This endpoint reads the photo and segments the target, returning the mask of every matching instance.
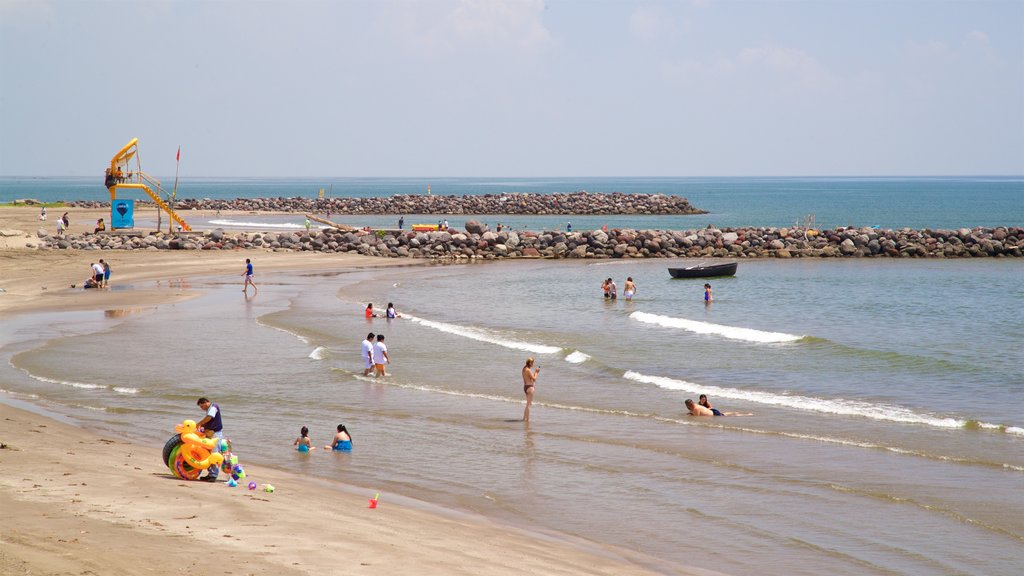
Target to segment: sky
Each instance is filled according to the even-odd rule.
[[[717,0],[671,1],[530,0],[336,1],[300,0],[0,0],[0,176],[100,176],[116,151],[137,136],[143,171],[162,176],[174,173],[176,151],[181,147],[180,174],[193,177],[503,177],[1024,175],[1024,1]]]

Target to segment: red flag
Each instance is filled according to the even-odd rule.
[[[176,161],[180,161],[180,145],[177,151],[176,160]]]

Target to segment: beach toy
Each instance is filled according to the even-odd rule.
[[[264,492],[268,493],[272,493],[276,490],[272,484],[265,484],[263,490]]]
[[[380,494],[378,491],[372,499],[369,499],[369,506],[367,506],[371,509],[376,509],[379,499]]]
[[[257,485],[255,481],[250,481],[247,486],[249,490],[255,490],[257,487]]]
[[[236,487],[239,485],[238,484],[234,479],[230,479],[227,483],[227,486],[230,487]]]
[[[187,480],[197,480],[202,470],[211,466],[218,467],[222,464],[224,458],[222,454],[215,452],[219,441],[206,438],[198,434],[196,422],[192,420],[186,420],[176,426],[177,436],[168,440],[163,451],[164,461],[170,470],[179,478]]]

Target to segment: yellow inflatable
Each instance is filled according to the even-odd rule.
[[[206,438],[198,434],[196,422],[192,420],[186,420],[176,426],[177,435],[171,437],[165,445],[164,450],[164,460],[169,468],[177,477],[188,480],[194,480],[198,478],[203,470],[211,466],[220,466],[224,460],[224,456],[217,451],[219,440]]]

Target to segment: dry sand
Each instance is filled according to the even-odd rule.
[[[277,470],[247,465],[248,478],[277,487],[272,494],[221,484],[177,480],[160,461],[160,446],[137,445],[124,438],[109,437],[12,406],[18,402],[0,397],[0,512],[0,575],[142,574],[163,575],[199,574],[268,575],[536,574],[541,575],[682,573],[628,552],[568,538],[537,534],[492,523],[483,518],[441,510],[385,494],[378,509],[367,508],[371,489],[348,489]],[[145,280],[172,281],[183,277],[221,275],[240,284],[245,257],[251,257],[260,271],[398,265],[410,263],[346,255],[254,251],[222,252],[40,251],[18,247],[18,242],[0,248],[0,324],[9,315],[41,310],[96,309],[156,305],[196,295],[187,288],[157,288]],[[129,290],[71,290],[88,276],[90,262],[103,256],[113,265],[112,285],[138,283]],[[38,210],[2,208],[0,229],[33,233],[38,226]],[[73,223],[96,221],[91,211],[76,211],[71,217]]]

